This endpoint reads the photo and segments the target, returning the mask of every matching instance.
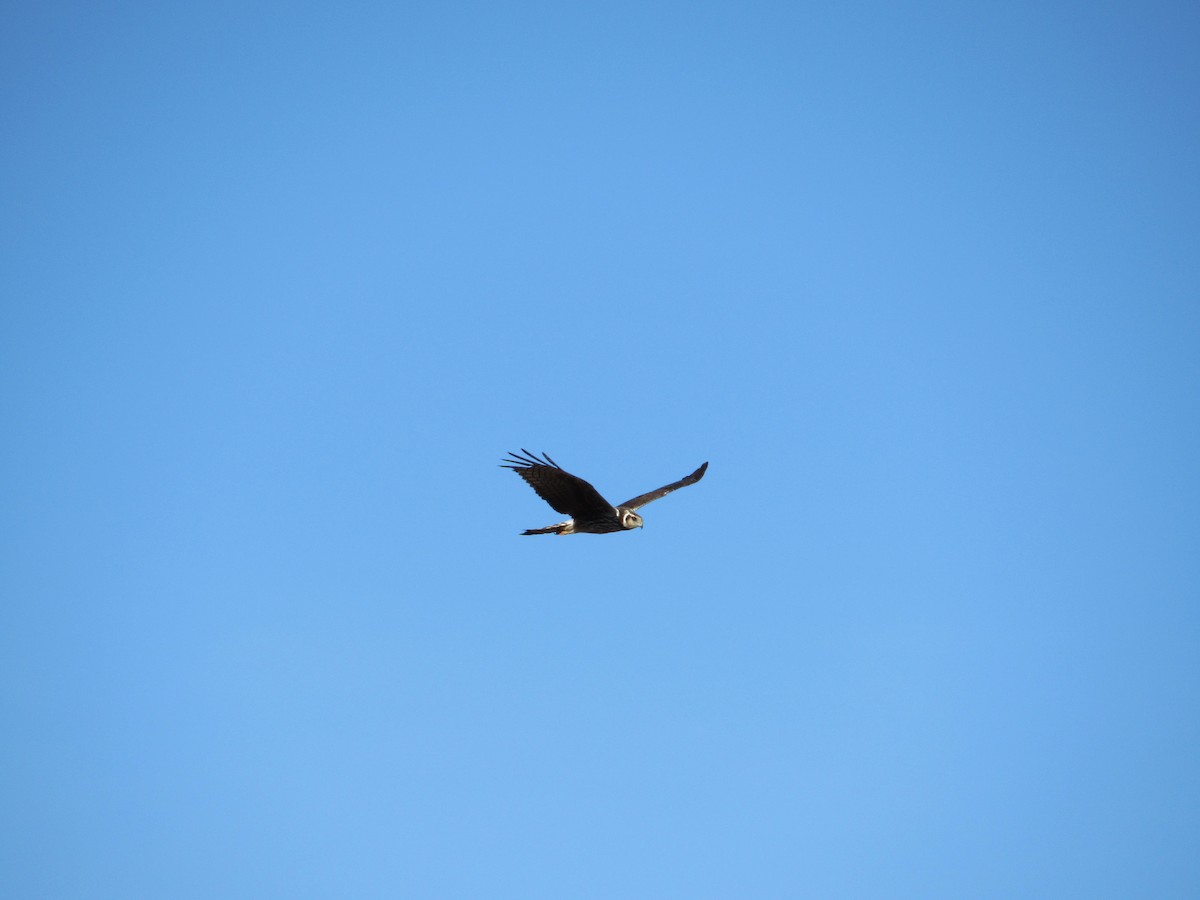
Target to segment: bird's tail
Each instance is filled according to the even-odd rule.
[[[562,523],[538,529],[532,529],[522,532],[523,536],[527,535],[552,534],[561,535],[565,533],[569,533],[568,528],[569,523]]]

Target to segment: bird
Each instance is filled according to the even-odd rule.
[[[600,534],[630,530],[644,526],[643,518],[636,512],[639,508],[676,490],[696,483],[703,477],[708,465],[707,461],[693,472],[680,480],[641,495],[614,507],[587,481],[564,470],[545,453],[540,457],[522,448],[521,454],[510,453],[500,466],[513,470],[544,500],[556,511],[571,517],[568,521],[546,527],[526,530],[521,536],[543,534],[567,535],[579,533]]]

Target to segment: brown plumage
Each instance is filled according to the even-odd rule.
[[[555,511],[571,517],[569,521],[543,528],[526,530],[523,535],[539,534],[608,533],[642,527],[644,522],[635,510],[678,489],[698,482],[705,473],[708,463],[704,463],[692,473],[676,482],[643,494],[615,507],[608,503],[590,483],[565,471],[545,453],[541,458],[523,449],[521,454],[511,453],[501,466],[515,470]]]

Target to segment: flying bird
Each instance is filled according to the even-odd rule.
[[[605,500],[590,483],[565,471],[545,453],[541,458],[523,449],[521,454],[511,453],[500,465],[516,472],[556,511],[571,517],[568,521],[542,528],[526,530],[523,535],[546,534],[564,535],[578,533],[602,534],[643,527],[643,519],[635,510],[678,489],[698,482],[705,473],[708,463],[704,463],[692,473],[678,481],[638,496],[615,507]]]

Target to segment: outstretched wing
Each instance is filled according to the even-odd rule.
[[[526,450],[522,449],[522,454],[511,453],[502,466],[513,470],[525,480],[554,510],[579,521],[613,514],[613,508],[590,483],[565,471],[545,454],[540,458]]]
[[[708,464],[707,460],[699,468],[689,475],[678,481],[636,497],[620,505],[628,509],[636,510],[643,506],[663,497],[677,489],[691,485],[699,481],[705,473]]]

